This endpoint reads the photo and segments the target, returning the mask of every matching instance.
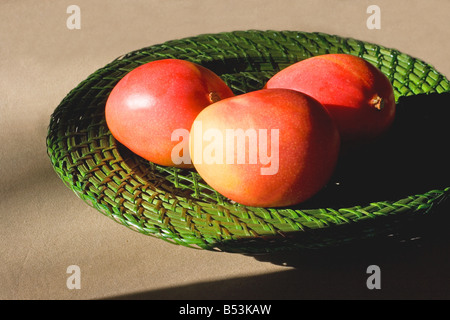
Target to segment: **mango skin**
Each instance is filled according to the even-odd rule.
[[[393,122],[395,115],[395,100],[393,88],[388,78],[378,69],[362,58],[348,54],[326,54],[309,58],[296,63],[278,72],[266,84],[266,88],[285,88],[299,91],[309,95],[321,102],[335,120],[341,135],[342,143],[348,146],[359,145],[373,141],[387,131]]]
[[[280,207],[293,205],[306,201],[323,188],[329,180],[335,168],[340,148],[340,138],[338,130],[330,116],[321,104],[313,98],[296,91],[284,89],[263,89],[219,101],[202,110],[195,120],[190,132],[190,152],[195,168],[202,178],[219,193],[240,204],[257,207]],[[219,130],[224,138],[228,129],[258,130],[267,129],[267,150],[262,150],[269,154],[272,147],[271,129],[278,129],[278,172],[270,175],[261,175],[261,168],[270,166],[259,160],[252,165],[248,162],[238,164],[236,147],[232,163],[227,163],[225,150],[223,154],[221,164],[215,163],[210,164],[198,161],[209,144],[203,141],[202,148],[198,147],[198,140],[203,138],[197,134],[194,127],[196,123],[201,123],[203,133],[210,129]],[[246,146],[246,159],[250,158],[250,149],[247,141]],[[228,139],[224,144],[224,150],[229,143]],[[258,143],[257,147],[258,155],[261,151]]]

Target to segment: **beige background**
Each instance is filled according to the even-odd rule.
[[[450,0],[377,0],[371,1],[357,0],[163,0],[137,1],[101,0],[41,1],[23,0],[0,0],[0,202],[0,299],[99,299],[111,297],[161,299],[185,298],[198,299],[212,298],[231,299],[390,298],[450,298],[448,247],[443,238],[426,240],[419,246],[411,245],[396,247],[381,244],[313,253],[282,254],[257,258],[243,255],[201,251],[173,245],[132,231],[103,216],[76,197],[59,179],[53,171],[46,153],[45,140],[50,114],[69,91],[97,69],[126,52],[173,39],[205,33],[252,29],[319,31],[368,41],[395,48],[428,62],[450,78],[450,19]],[[379,265],[382,272],[382,290],[371,291],[366,288],[366,268],[371,264]],[[81,9],[81,30],[69,30],[66,26],[67,6],[76,3]],[[371,3],[381,7],[381,30],[369,30],[366,26],[367,8]],[[81,269],[81,290],[69,290],[66,286],[68,265],[78,265]]]

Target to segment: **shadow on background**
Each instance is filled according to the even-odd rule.
[[[255,255],[251,256],[262,263],[269,263],[286,267],[286,270],[262,275],[252,276],[198,283],[113,297],[108,299],[129,300],[185,300],[241,300],[254,299],[267,300],[328,299],[332,300],[353,299],[450,299],[450,236],[447,230],[450,222],[450,202],[448,201],[442,206],[440,215],[433,216],[421,226],[417,226],[402,234],[402,237],[390,237],[361,241],[356,243],[329,248],[291,251]],[[381,289],[367,289],[367,280],[372,274],[367,272],[367,268],[372,265],[377,265],[380,269],[380,276]]]
[[[448,243],[430,247],[426,246],[418,248],[398,248],[394,249],[381,246],[371,246],[344,250],[340,249],[331,252],[297,253],[272,255],[257,258],[258,260],[295,265],[295,268],[288,268],[284,271],[255,276],[237,278],[192,284],[177,287],[130,294],[111,298],[123,300],[174,300],[178,299],[197,300],[242,300],[251,299],[262,300],[331,299],[335,300],[348,299],[450,299],[450,281],[449,277],[450,261],[448,254],[449,247]],[[380,269],[380,279],[381,289],[368,289],[366,282],[371,274],[367,274],[367,268],[371,265],[377,265]]]

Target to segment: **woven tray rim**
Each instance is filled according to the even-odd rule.
[[[87,181],[82,178],[75,185],[71,174],[74,164],[60,165],[62,160],[58,148],[62,140],[53,138],[58,117],[56,109],[50,122],[47,143],[48,153],[56,172],[69,188],[73,190],[79,197],[98,210],[122,224],[136,231],[182,245],[207,249],[221,248],[222,243],[237,241],[237,247],[227,248],[231,250],[267,250],[265,244],[241,248],[239,238],[262,239],[272,242],[281,237],[285,237],[286,233],[278,228],[278,224],[289,224],[293,232],[320,229],[392,215],[398,215],[410,213],[426,213],[449,196],[450,188],[435,190],[392,201],[382,201],[345,208],[323,208],[301,210],[265,208],[254,208],[220,202],[216,206],[204,201],[189,202],[170,218],[168,213],[181,203],[177,195],[165,203],[161,198],[154,204],[166,213],[156,218],[153,214],[149,219],[154,219],[155,225],[150,226],[137,217],[142,216],[139,205],[128,209],[137,213],[130,214],[109,206],[101,202],[91,190],[92,184],[87,188]],[[167,42],[133,51],[115,59],[104,67],[99,69],[67,94],[57,109],[67,105],[76,97],[78,89],[102,77],[101,73],[115,65],[133,58],[138,53],[152,51],[152,55],[164,57],[165,50],[178,45],[180,52],[188,52],[190,47],[182,47],[181,44],[196,42],[200,39],[206,39],[204,46],[210,45],[219,39],[223,40],[230,36],[244,37],[248,35],[268,35],[283,37],[289,33],[297,33],[308,39],[321,38],[331,44],[335,41],[344,41],[350,45],[354,43],[365,48],[372,48],[375,52],[399,52],[397,57],[406,57],[413,60],[435,76],[432,80],[442,84],[437,91],[448,92],[448,80],[431,66],[423,61],[409,56],[395,50],[358,40],[320,33],[310,33],[291,31],[269,31],[250,30],[207,34]],[[111,135],[104,151],[105,157],[112,159],[117,163],[123,160],[114,139]],[[197,224],[190,234],[183,234],[172,224],[175,219],[180,224]],[[384,61],[377,61],[367,55],[367,51],[362,51],[357,53],[382,69]],[[229,232],[229,225],[240,228],[244,235],[236,236]],[[286,246],[309,246],[314,244],[293,242]],[[255,232],[251,222],[259,225],[263,232]],[[392,82],[398,81],[396,73],[388,74]],[[145,186],[145,181],[139,181],[139,177],[132,178]],[[200,61],[190,58],[194,62],[205,64],[206,60]],[[208,234],[198,226],[210,229]],[[236,219],[235,212],[239,213],[241,219]],[[175,173],[175,185],[183,182],[177,181]],[[158,167],[162,171],[172,169]],[[135,191],[141,187],[137,183]],[[165,197],[162,191],[158,196]],[[132,174],[134,168],[128,168]],[[111,197],[117,197],[120,191]],[[282,238],[284,248],[286,240]],[[400,58],[396,65],[401,65]],[[125,189],[120,192],[131,192]],[[87,156],[86,161],[92,159]]]

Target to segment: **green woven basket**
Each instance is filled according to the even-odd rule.
[[[371,237],[393,235],[413,221],[437,213],[436,207],[449,196],[448,171],[441,153],[449,136],[439,123],[449,115],[448,108],[439,107],[448,101],[449,81],[429,64],[392,49],[352,39],[319,33],[308,33],[292,31],[251,31],[208,34],[172,41],[131,52],[118,58],[92,74],[67,95],[53,113],[48,130],[47,145],[48,154],[56,172],[66,185],[82,199],[105,215],[136,231],[178,244],[196,248],[246,253],[256,253],[298,248],[315,248],[357,241]],[[104,117],[105,102],[112,88],[126,73],[147,62],[167,58],[185,59],[205,66],[216,73],[238,94],[260,89],[273,74],[291,64],[306,58],[327,53],[346,53],[360,56],[373,64],[388,76],[394,88],[398,107],[397,119],[390,133],[380,141],[342,159],[331,182],[311,200],[295,207],[283,208],[252,208],[232,203],[208,186],[195,171],[159,166],[137,156],[118,143],[109,132]],[[416,183],[421,178],[427,178],[424,182]]]

